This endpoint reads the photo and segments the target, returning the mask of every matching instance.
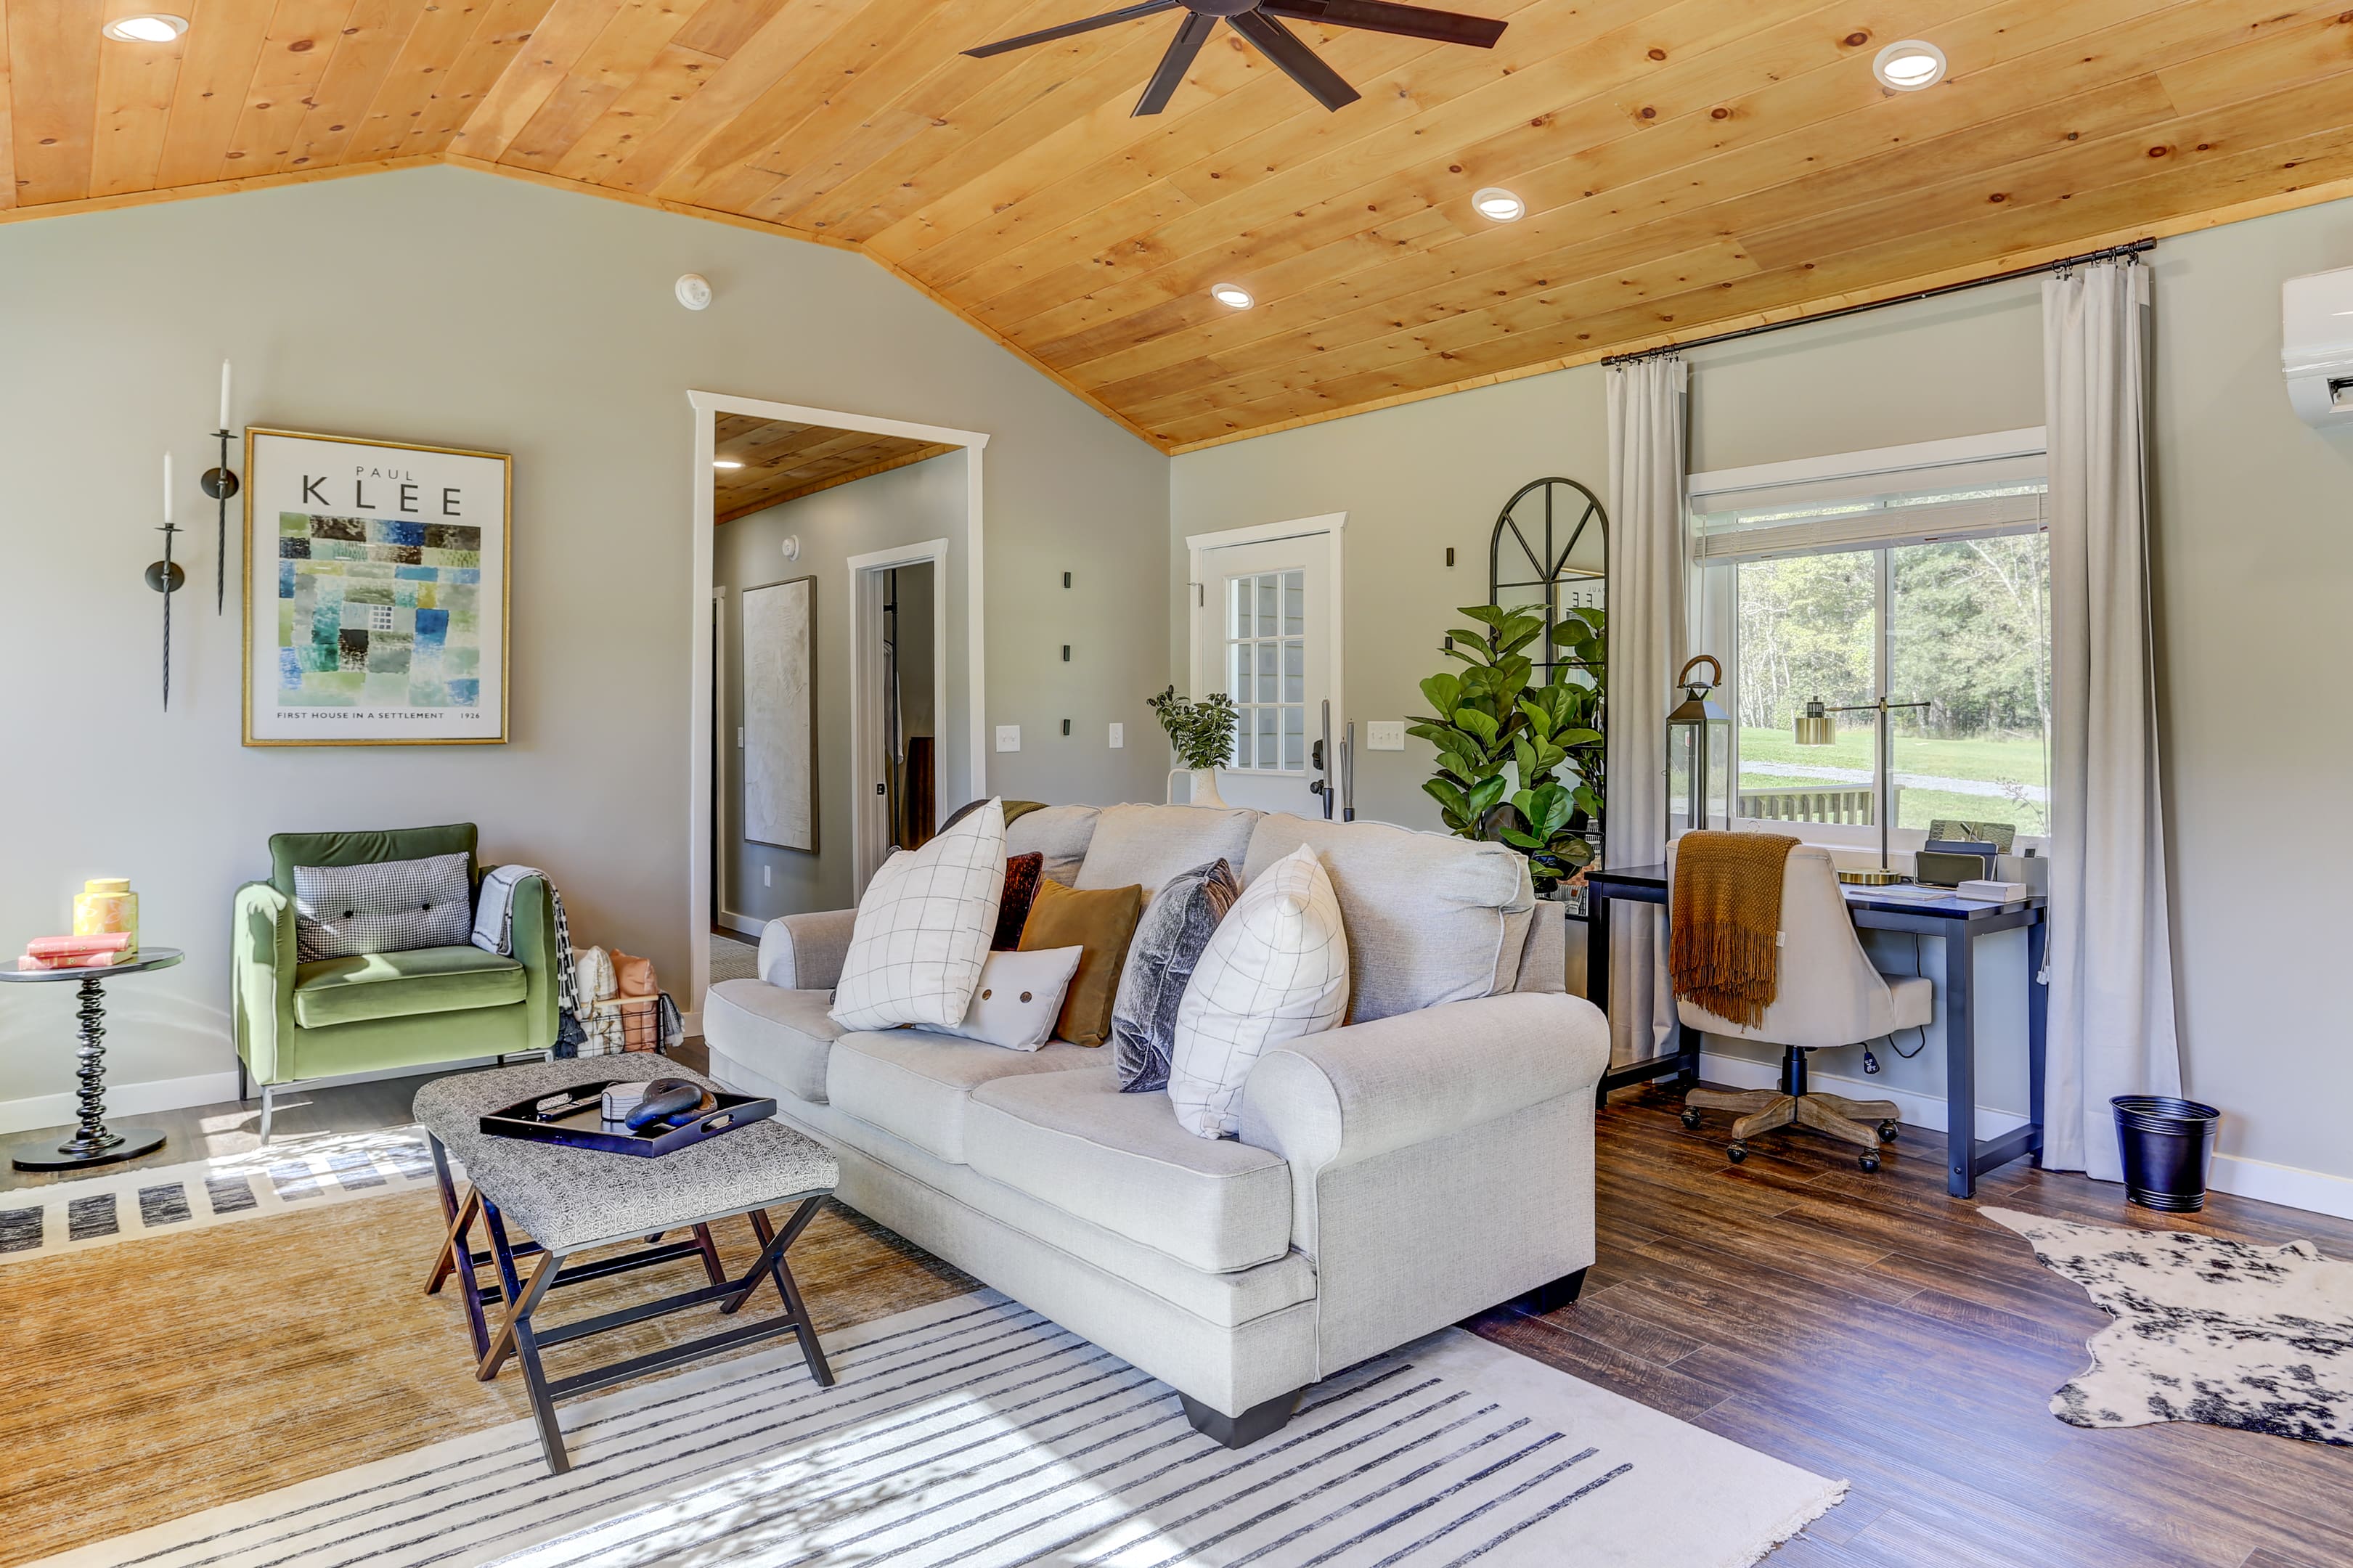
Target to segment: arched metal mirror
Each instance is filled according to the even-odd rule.
[[[1604,826],[1607,704],[1606,612],[1608,518],[1599,498],[1576,480],[1553,476],[1523,485],[1501,509],[1490,540],[1490,603],[1494,608],[1541,616],[1544,632],[1529,647],[1531,691],[1552,714],[1567,757],[1552,773],[1567,796],[1567,809],[1556,821],[1523,825],[1549,846],[1530,857],[1540,883],[1548,868],[1564,878],[1599,857]]]

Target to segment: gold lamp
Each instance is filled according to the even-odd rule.
[[[1927,701],[1893,702],[1883,696],[1871,704],[1828,708],[1818,699],[1810,700],[1795,721],[1795,742],[1804,746],[1829,745],[1835,741],[1833,713],[1857,711],[1875,714],[1878,763],[1874,810],[1880,830],[1880,861],[1874,868],[1840,868],[1836,874],[1841,882],[1870,887],[1900,883],[1907,879],[1892,867],[1889,840],[1892,808],[1892,731],[1889,715],[1894,710],[1930,708]]]

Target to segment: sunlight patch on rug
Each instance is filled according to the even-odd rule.
[[[2353,1264],[2327,1258],[2307,1240],[2271,1247],[2193,1234],[2103,1228],[1986,1205],[1978,1212],[2027,1238],[2042,1266],[2076,1283],[2116,1320],[2090,1341],[2093,1367],[2057,1391],[2049,1406],[2061,1420],[2081,1427],[2120,1427],[2176,1421],[2202,1423],[2334,1445],[2353,1444]]]
[[[796,1352],[743,1357],[562,1409],[575,1468],[550,1477],[529,1424],[513,1423],[59,1555],[50,1568],[402,1568],[500,1563],[511,1568],[882,1564],[920,1567],[1243,1568],[1746,1568],[1839,1501],[1846,1488],[1451,1329],[1316,1385],[1289,1427],[1238,1453],[1193,1433],[1167,1386],[1006,1298],[983,1290],[828,1336],[839,1386],[816,1388]]]

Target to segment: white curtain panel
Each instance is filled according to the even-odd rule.
[[[2116,1182],[2123,1175],[2108,1100],[2123,1093],[2179,1094],[2180,1074],[2170,960],[2148,591],[2147,413],[2150,385],[2150,274],[2129,262],[2094,265],[2044,280],[2043,306],[2054,700],[2044,1165]]]
[[[1686,481],[1685,400],[1688,369],[1679,358],[1664,356],[1606,369],[1609,443],[1607,816],[1604,858],[1615,868],[1656,864],[1663,860],[1666,824],[1664,729],[1672,679],[1686,645],[1686,554],[1683,517]],[[1674,1023],[1657,907],[1621,902],[1614,905],[1609,984],[1613,1066],[1659,1055]]]

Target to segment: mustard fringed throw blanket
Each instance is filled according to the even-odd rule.
[[[1678,839],[1676,868],[1671,900],[1670,973],[1674,994],[1742,1026],[1757,1026],[1778,993],[1778,947],[1785,861],[1798,838],[1774,835],[1695,831]]]

